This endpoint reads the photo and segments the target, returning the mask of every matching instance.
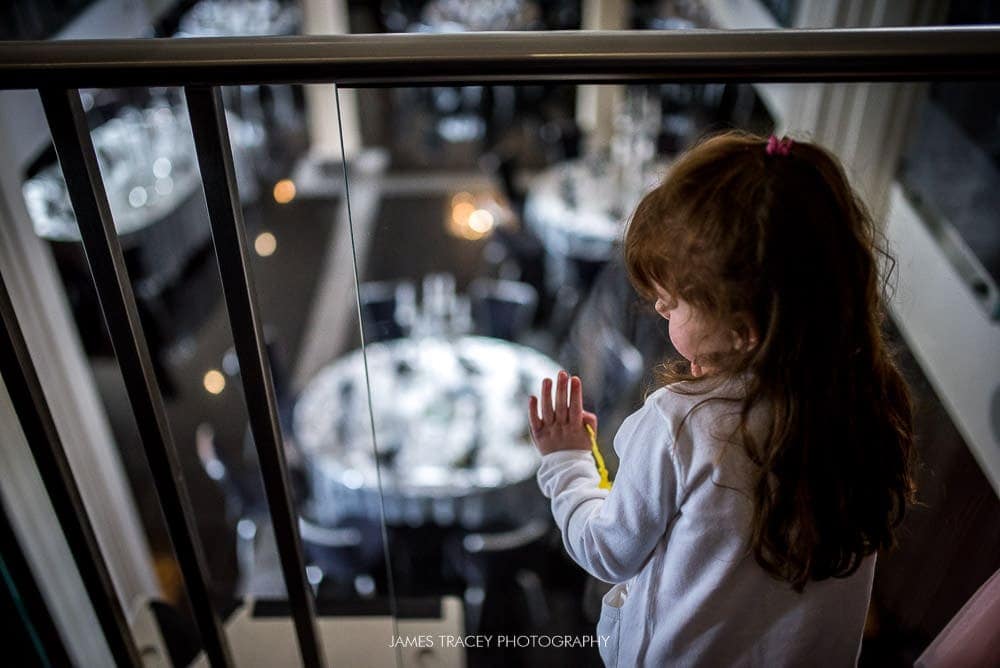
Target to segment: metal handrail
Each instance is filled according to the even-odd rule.
[[[68,88],[330,82],[355,87],[369,86],[558,81],[574,82],[709,81],[808,82],[831,81],[885,81],[994,78],[1000,75],[1000,26],[756,31],[589,31],[368,35],[0,42],[0,89],[37,88],[41,79],[48,86]]]

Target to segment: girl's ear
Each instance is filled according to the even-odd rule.
[[[741,314],[738,321],[738,329],[731,329],[731,335],[733,342],[733,349],[737,351],[749,350],[755,348],[759,341],[759,337],[755,326],[751,319],[747,316]]]

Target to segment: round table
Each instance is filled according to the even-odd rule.
[[[548,252],[559,257],[571,257],[594,262],[609,259],[623,232],[624,223],[642,195],[656,185],[666,168],[660,163],[642,174],[633,174],[626,180],[609,160],[589,159],[562,162],[536,175],[527,193],[525,203],[525,223],[541,240]],[[625,187],[624,181],[631,183],[631,187]]]
[[[504,340],[476,336],[404,338],[366,346],[378,455],[372,445],[362,350],[356,350],[330,364],[314,377],[298,399],[294,411],[295,434],[310,474],[314,519],[327,524],[349,516],[379,517],[378,476],[380,471],[387,523],[419,526],[429,521],[446,526],[479,527],[538,509],[534,475],[540,458],[530,439],[527,418],[528,395],[537,392],[542,378],[554,376],[560,368],[553,360],[530,348]]]

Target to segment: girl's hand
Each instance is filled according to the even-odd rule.
[[[539,400],[534,395],[529,398],[529,420],[533,442],[542,455],[563,450],[579,450],[590,451],[591,441],[585,425],[589,425],[596,433],[597,427],[597,418],[595,414],[582,410],[582,385],[579,377],[573,376],[571,379],[565,371],[560,371],[556,380],[556,393],[554,406],[552,399],[552,380],[547,378],[543,380],[541,388],[541,412],[539,416]]]

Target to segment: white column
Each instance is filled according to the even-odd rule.
[[[843,162],[855,187],[859,190],[876,220],[882,225],[888,209],[889,193],[906,137],[927,85],[916,83],[851,83],[847,84],[811,84],[796,86],[798,93],[792,97],[789,115],[778,123],[780,131],[815,140],[833,150]],[[842,0],[838,2],[807,0],[800,8],[796,26],[804,28],[908,26],[928,24],[939,18],[945,4],[939,0],[901,0],[890,2],[875,0]]]
[[[5,507],[31,570],[70,655],[77,665],[113,665],[113,661],[66,540],[61,530],[22,431],[2,378],[0,378],[0,501]]]
[[[624,98],[624,87],[619,85],[582,85],[577,87],[576,121],[585,136],[586,150],[592,151],[607,147],[612,137],[615,112]],[[582,30],[625,30],[628,17],[628,10],[623,0],[583,0]]]
[[[311,145],[311,156],[320,159],[340,159],[341,152],[336,103],[332,86],[324,84],[305,85],[307,116]],[[314,35],[349,34],[349,28],[347,4],[346,0],[303,0],[304,33]],[[349,159],[357,154],[362,145],[356,90],[340,89],[340,110],[342,117],[345,156]]]

